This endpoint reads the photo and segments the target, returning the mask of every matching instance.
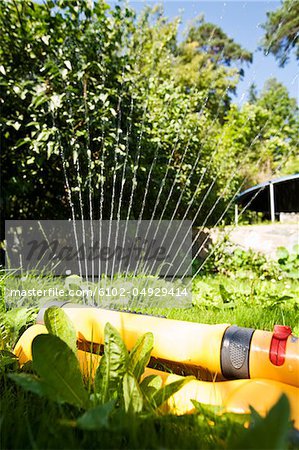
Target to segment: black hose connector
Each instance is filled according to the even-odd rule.
[[[223,336],[221,347],[221,368],[223,376],[228,379],[246,379],[250,378],[249,362],[250,346],[254,329],[239,327],[233,325],[227,328]]]

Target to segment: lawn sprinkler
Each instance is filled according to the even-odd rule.
[[[225,324],[211,325],[169,319],[141,314],[83,306],[76,304],[55,302],[55,306],[61,306],[72,322],[77,332],[78,340],[92,342],[96,344],[104,344],[104,329],[107,321],[119,331],[128,350],[132,349],[137,339],[146,332],[152,332],[154,337],[153,357],[181,364],[203,368],[214,374],[220,375],[226,379],[245,379],[266,378],[299,387],[299,339],[292,334],[290,326],[275,325],[273,332],[257,330]],[[39,311],[37,322],[42,324],[46,306]]]

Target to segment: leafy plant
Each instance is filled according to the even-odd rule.
[[[289,278],[299,279],[299,245],[295,245],[293,248],[293,252],[292,253],[288,251],[285,247],[278,247],[277,250],[277,259],[280,266],[283,272],[285,272]]]
[[[77,350],[76,341],[76,331],[71,321],[62,309],[58,307],[51,307],[46,310],[44,316],[44,322],[49,333],[59,337],[60,339],[64,341],[75,354]]]
[[[256,179],[261,168],[260,159],[265,167],[273,169],[296,149],[298,126],[296,100],[290,97],[286,87],[273,80],[260,97],[240,108],[231,100],[243,70],[239,68],[244,61],[250,62],[252,56],[215,24],[206,23],[202,16],[190,29],[182,43],[177,40],[179,20],[167,21],[160,9],[146,10],[138,16],[128,5],[112,6],[104,1],[91,2],[87,0],[47,0],[43,2],[2,0],[0,14],[0,26],[2,30],[0,76],[2,111],[0,125],[3,137],[2,170],[7,182],[4,188],[3,210],[6,217],[24,219],[36,217],[62,219],[71,216],[70,195],[76,216],[80,215],[80,191],[84,218],[89,216],[88,189],[92,190],[92,204],[97,206],[104,189],[103,218],[110,217],[112,189],[115,183],[119,199],[122,173],[126,175],[122,198],[129,198],[133,188],[134,201],[130,217],[138,218],[149,171],[155,157],[159,163],[153,165],[152,180],[148,187],[144,218],[161,217],[170,218],[177,205],[177,218],[183,217],[188,207],[189,219],[198,214],[198,224],[206,219],[208,223],[215,224],[243,180]],[[158,190],[165,180],[159,203],[154,211]],[[126,202],[120,202],[122,217],[128,214]],[[94,218],[98,218],[99,208],[94,208]],[[214,187],[203,202],[212,182]],[[172,158],[174,141],[176,150]],[[65,183],[65,170],[69,179]]]
[[[15,308],[5,312],[4,306],[0,311],[0,349],[9,349],[14,346],[22,331],[24,331],[26,326],[32,323],[36,315],[36,310],[33,308],[24,308],[26,307]]]
[[[233,277],[242,278],[259,277],[262,279],[272,279],[293,278],[295,279],[299,277],[299,257],[298,246],[294,246],[293,252],[290,253],[285,247],[277,247],[277,260],[273,259],[269,259],[266,255],[252,250],[245,250],[238,248],[233,248],[227,237],[221,244],[215,244],[210,247],[211,255],[207,261],[202,267],[202,274],[214,273],[218,273]]]
[[[36,374],[24,373],[13,373],[8,376],[23,388],[40,396],[44,396],[57,403],[66,403],[86,411],[76,422],[78,427],[86,429],[97,429],[102,426],[106,426],[109,417],[115,413],[140,414],[155,411],[177,391],[185,384],[189,382],[190,378],[184,378],[162,387],[151,377],[147,377],[140,382],[141,377],[148,362],[153,345],[153,337],[151,333],[147,333],[138,340],[129,354],[117,330],[110,324],[106,323],[104,336],[105,350],[96,372],[93,392],[89,393],[84,384],[78,360],[75,353],[76,335],[72,324],[63,311],[56,307],[47,309],[45,321],[49,334],[42,334],[35,337],[32,344],[33,369]]]
[[[243,436],[235,448],[250,449],[273,450],[280,450],[288,448],[288,434],[290,430],[290,407],[289,402],[286,396],[282,395],[278,401],[270,410],[267,415],[263,418],[251,407],[251,419],[249,429],[243,432]]]
[[[11,352],[7,350],[0,350],[0,373],[6,371],[7,369],[14,370],[17,368],[17,357]]]

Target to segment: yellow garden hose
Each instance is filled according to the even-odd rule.
[[[291,328],[278,325],[274,327],[274,332],[262,331],[223,324],[217,325],[209,325],[150,316],[83,306],[69,303],[59,304],[73,323],[77,331],[78,339],[100,344],[104,344],[104,329],[107,322],[113,325],[120,333],[128,350],[132,348],[138,337],[147,332],[152,332],[154,336],[154,345],[152,356],[158,358],[178,363],[196,366],[204,368],[215,374],[220,374],[227,379],[267,378],[299,387],[299,339],[291,334]],[[39,312],[38,322],[43,323],[44,309]]]
[[[250,412],[249,406],[253,406],[260,415],[265,415],[269,410],[277,401],[282,394],[286,395],[290,403],[291,415],[295,427],[299,429],[299,389],[291,385],[272,380],[262,378],[260,379],[241,379],[229,381],[217,382],[210,382],[193,380],[184,386],[163,405],[164,410],[178,415],[194,412],[193,399],[201,403],[222,407],[222,412],[229,412],[241,414],[246,414]],[[31,346],[34,337],[40,334],[48,333],[45,325],[34,325],[27,329],[19,340],[14,351],[19,358],[20,366],[32,359]],[[85,376],[89,376],[93,377],[101,357],[97,355],[78,350],[77,354],[81,369]],[[181,378],[180,376],[149,368],[146,368],[143,378],[150,375],[159,375],[165,385]]]

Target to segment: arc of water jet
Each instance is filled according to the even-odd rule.
[[[40,230],[49,247],[51,245],[49,241],[45,231],[43,228],[40,220],[37,221]],[[50,266],[51,262],[53,259],[53,257],[52,260],[47,261],[49,262],[44,266],[43,267],[42,272],[44,272],[48,267],[46,266]],[[57,262],[54,266],[50,267],[51,271],[55,270],[58,266],[60,263],[60,261],[57,261]],[[40,259],[39,260],[39,264],[43,260],[46,254],[46,252],[44,252],[44,253]],[[22,270],[22,267],[21,268]]]
[[[99,249],[98,271],[98,282],[100,285],[101,275],[101,255],[100,253],[102,245],[102,227],[103,213],[104,191],[104,169],[105,147],[104,138],[105,134],[104,127],[104,122],[102,121],[101,143],[102,149],[101,148],[100,167],[100,192],[99,225],[99,244],[98,251]],[[104,77],[103,80],[103,86],[105,85],[106,77]]]
[[[184,161],[185,156],[189,147],[191,136],[190,136],[188,140],[187,147],[186,145],[184,153],[180,162],[179,169],[179,173]],[[153,221],[153,216],[152,214],[150,221],[150,222],[147,228],[146,234],[145,235],[144,240],[145,242],[148,236],[149,230]],[[172,186],[172,188],[169,194],[165,203],[166,206],[169,200],[170,200],[173,189],[175,185],[175,183],[173,183]],[[165,207],[164,205],[163,211],[161,215],[162,218],[165,211]],[[166,232],[166,236],[167,235],[168,229]],[[143,267],[146,267],[146,263],[145,266]],[[137,268],[138,270],[138,267]],[[135,276],[135,273],[134,274]]]
[[[127,236],[128,224],[132,207],[134,194],[136,187],[137,171],[138,169],[141,152],[141,140],[142,140],[144,124],[145,120],[145,116],[148,104],[148,100],[146,101],[143,113],[143,117],[141,125],[141,131],[139,137],[139,142],[137,148],[137,154],[134,166],[133,172],[132,187],[130,195],[128,208],[127,213],[125,229],[124,231],[122,244],[122,248],[124,248],[125,242]],[[127,278],[127,276],[126,275],[125,282]]]
[[[102,146],[103,150],[101,160],[101,181],[100,210],[100,216],[99,239],[99,275],[101,272],[101,266],[100,251],[102,243],[101,226],[103,215],[104,191],[104,127],[102,127]],[[117,217],[120,218],[120,213],[121,201],[123,193],[123,183],[122,181],[120,198],[118,208]],[[125,161],[123,169],[123,178],[124,176],[125,170],[128,154],[129,149],[128,138],[127,139],[126,152]],[[105,276],[105,288],[106,290],[107,274],[107,265],[106,263]],[[133,97],[131,97],[131,110],[130,114],[132,117],[133,105]],[[114,270],[115,256],[114,254],[113,261],[113,267],[112,271]],[[122,76],[122,90],[123,88],[124,79]],[[110,220],[110,233],[111,231],[111,218]],[[119,220],[118,218],[117,226],[119,226]],[[124,73],[124,66],[122,73]],[[132,126],[130,125],[130,131]],[[121,95],[119,99],[121,99]],[[118,128],[119,130],[119,125]],[[113,197],[114,199],[114,194]]]
[[[105,137],[104,126],[104,122],[102,122],[102,128],[101,139],[102,147],[100,165],[100,193],[99,216],[99,244],[98,248],[99,252],[99,259],[98,264],[99,276],[98,281],[100,284],[101,276],[101,256],[100,252],[102,243],[102,225],[103,215],[104,193],[104,187],[105,181],[104,172],[105,150],[104,135]],[[124,60],[124,65],[122,71],[122,80],[121,85],[122,91],[119,97],[118,105],[117,109],[118,111],[118,121],[116,135],[116,144],[118,147],[120,133],[121,113],[121,109],[120,105],[122,98],[123,89],[124,83],[124,71],[126,64]],[[111,230],[114,208],[115,187],[116,177],[116,152],[114,153],[115,159],[114,159],[113,182],[113,191],[111,207],[110,213],[109,230],[109,236],[108,240],[110,245]],[[106,263],[105,272],[105,288],[106,290],[107,274],[108,268]],[[102,79],[104,88],[106,77],[104,73]],[[105,66],[103,63],[103,52],[101,53],[102,59],[102,65],[105,70]]]
[[[71,208],[71,212],[74,235],[77,253],[79,256],[79,248],[77,231],[74,205],[72,197],[70,185],[66,169],[66,162],[62,144],[60,136],[59,131],[58,131],[58,135],[59,151],[62,162],[63,171],[68,194],[69,202]],[[80,258],[78,258],[78,262],[79,274],[82,279],[82,268]],[[55,124],[55,120],[54,111],[52,116],[54,128],[57,129]]]
[[[163,189],[164,184],[165,184],[169,169],[171,161],[176,150],[179,138],[179,134],[177,132],[177,137],[167,164],[166,171],[163,178],[158,195],[158,199],[161,194]],[[145,200],[147,193],[149,183],[153,166],[155,163],[157,156],[157,151],[160,147],[157,147],[154,158],[153,163],[150,170],[146,185],[144,196],[142,203],[142,215],[143,213]],[[141,220],[140,215],[139,217],[135,234],[135,238],[138,233],[139,228]],[[185,119],[189,105],[190,104],[186,103],[186,107],[184,113],[183,120],[183,124]],[[129,263],[127,269],[126,274],[126,278],[124,279],[127,279],[129,267]],[[134,272],[134,277],[135,275],[135,270]]]
[[[81,216],[82,236],[82,240],[84,252],[85,271],[85,275],[86,281],[88,284],[88,272],[87,257],[86,238],[85,225],[84,212],[82,195],[82,191],[81,186],[82,186],[80,169],[79,156],[78,154],[75,165],[77,173],[77,179],[79,186],[79,192],[78,190],[79,197],[79,201]]]
[[[99,243],[98,250],[99,254],[98,263],[98,287],[100,287],[101,277],[102,279],[101,266],[101,258],[102,236],[102,227],[103,215],[104,193],[104,189],[105,179],[104,175],[105,155],[105,129],[104,122],[102,119],[101,134],[101,145],[100,168],[100,191],[99,214],[99,233],[98,231]],[[101,78],[102,86],[103,91],[106,83],[106,66],[102,50],[101,55],[102,79]],[[105,98],[103,101],[103,109],[105,106]]]
[[[136,177],[139,164],[140,157],[141,151],[141,143],[144,129],[144,125],[146,114],[148,103],[148,97],[147,95],[145,104],[143,110],[141,125],[141,130],[139,136],[137,147],[137,154],[133,170],[132,188],[131,191],[127,213],[125,229],[123,236],[122,249],[124,246],[125,240],[126,240],[128,224],[132,207],[133,202],[133,198],[136,186],[137,177]],[[151,76],[153,70],[156,63],[156,61],[154,61],[150,70],[150,74]],[[149,85],[148,83],[147,92],[149,91]],[[141,49],[141,42],[139,42],[140,46]]]
[[[223,97],[228,91],[230,87],[230,85],[229,85],[224,93],[221,98],[219,102],[218,111],[218,113],[212,124],[209,128],[210,129],[214,123],[219,114],[220,102]],[[214,158],[216,151],[217,148],[215,148],[211,159],[210,160],[210,164],[209,162],[208,168],[208,170],[211,165],[213,157]],[[171,218],[173,218],[176,211],[178,209],[179,203],[177,203],[175,211]],[[248,117],[242,128],[244,128],[249,119]],[[222,138],[224,137],[225,131],[223,131],[221,137]],[[207,171],[207,169],[203,174],[203,176],[208,172]],[[262,131],[268,122],[268,120],[262,129]],[[181,194],[179,202],[181,201],[182,196]],[[191,206],[189,203],[188,212]],[[250,147],[251,147],[254,142],[255,141],[253,141]],[[198,161],[195,162],[196,166]],[[184,191],[186,186],[186,184],[184,187]],[[184,217],[185,218],[187,214],[185,214]],[[178,230],[177,232],[175,237],[177,236]],[[201,182],[202,180],[202,178],[204,177],[201,177]],[[193,199],[191,203],[192,205],[193,201]],[[173,241],[175,240],[175,238],[174,237]],[[223,48],[223,50],[222,53],[224,50]],[[173,242],[172,243],[173,246]]]
[[[127,235],[128,228],[128,224],[130,217],[133,201],[133,199],[137,183],[137,174],[141,153],[141,145],[144,129],[144,125],[149,101],[148,94],[146,97],[146,101],[144,105],[142,116],[141,127],[137,147],[137,153],[133,169],[132,187],[129,199],[129,203],[127,212],[125,228],[123,235],[122,248],[124,248],[125,243]],[[150,74],[152,74],[156,61],[154,61],[150,70]],[[149,91],[149,83],[147,86],[147,94]],[[125,282],[127,279],[127,271],[126,273]]]
[[[82,179],[81,175],[79,159],[79,154],[78,152],[76,160],[74,163],[76,169],[76,173],[79,190],[78,192],[79,200],[79,205],[81,216],[82,237],[82,241],[84,254],[85,277],[88,284],[88,278],[87,257],[87,251],[86,246],[85,231],[84,212],[82,194],[82,184],[81,179]],[[69,108],[70,116],[71,117],[73,117],[73,111],[70,103],[70,110]],[[74,136],[75,136],[75,132],[74,127],[72,122],[72,131]],[[83,274],[80,274],[81,278],[83,277]],[[79,252],[78,255],[80,257]]]
[[[156,211],[156,209],[160,201],[160,199],[162,192],[167,176],[169,167],[167,165],[166,177],[163,179],[162,184],[155,203],[154,210],[154,211],[151,218],[150,223],[151,224]],[[213,125],[216,120],[219,114],[220,108],[220,103],[222,98],[226,95],[229,90],[231,86],[232,85],[228,85],[228,86],[222,95],[220,100],[216,118],[214,118]],[[204,104],[199,114],[202,112],[210,95],[210,93],[209,93],[204,102]],[[214,29],[210,35],[209,40],[212,38],[213,32],[215,31],[215,27]],[[148,228],[146,233],[146,237],[148,235],[149,227]],[[126,279],[127,277],[128,269],[126,273]],[[162,218],[160,218],[160,222],[158,223],[161,223]],[[223,48],[222,53],[223,55],[224,49],[224,48]],[[165,208],[164,208],[163,213],[164,215],[165,209]],[[157,229],[156,231],[155,235],[156,237]],[[170,165],[170,161],[169,159],[169,163]],[[135,270],[134,275],[136,271],[137,270]],[[139,221],[138,224],[139,226]]]
[[[161,243],[161,247],[163,245],[165,238],[166,237],[170,227],[170,223],[174,222],[173,221],[175,212],[174,212],[171,218],[166,231],[163,239]],[[153,221],[153,215],[150,222],[150,223],[147,229],[146,234],[144,239],[146,240],[151,225]],[[176,211],[180,203],[180,200],[182,197],[184,190],[182,190],[180,196],[180,197],[176,205],[175,210]],[[161,223],[162,219],[164,213],[166,208],[164,207],[163,211],[161,215],[159,223],[157,229]],[[172,193],[172,189],[171,189],[169,194],[165,203],[166,207],[168,201],[170,198]],[[191,178],[193,171],[194,173],[195,166],[193,166],[191,171],[189,175],[190,175]],[[189,139],[188,143],[185,149],[185,154],[187,149],[189,148],[190,138]],[[146,275],[147,264],[145,264],[144,268]],[[198,153],[197,158],[198,161],[200,157],[200,153]],[[183,157],[181,163],[180,167],[182,166],[183,162]],[[153,268],[153,264],[150,270],[150,272]],[[186,181],[184,188],[185,188],[187,183]],[[174,182],[172,186],[173,188],[175,183]],[[156,233],[155,232],[154,238],[156,237]]]
[[[92,273],[92,282],[94,282],[94,240],[93,219],[93,215],[92,196],[93,190],[91,180],[91,161],[92,163],[91,156],[90,134],[89,119],[87,101],[87,80],[83,86],[83,98],[85,114],[85,120],[87,131],[87,150],[88,170],[88,174],[89,208],[90,227],[91,237],[91,241]],[[87,278],[88,280],[88,274],[86,274]]]
[[[216,121],[219,116],[220,110],[220,104],[222,100],[229,91],[232,85],[229,84],[221,96],[221,97],[218,103],[217,113],[214,118],[208,129],[208,132],[206,133],[207,137],[210,130],[211,130]],[[177,203],[176,208],[172,216],[171,222],[172,221],[181,201],[184,192],[187,184],[186,182],[183,190]],[[190,180],[196,167],[199,161],[200,153],[199,153],[197,157],[193,167],[188,177],[188,180]],[[202,107],[199,113],[199,117],[203,112],[204,110],[210,95],[210,93],[209,93],[206,98]],[[213,159],[216,153],[217,147],[215,147],[207,169],[211,166],[212,162]],[[158,223],[161,223],[162,217],[164,213],[166,208],[164,207],[162,216],[160,218],[160,222]],[[205,174],[208,170],[205,170],[201,178],[201,182]],[[154,208],[154,213],[152,216],[150,223],[152,223],[153,217],[155,213],[155,209]],[[224,47],[221,53],[223,55],[224,51]],[[156,203],[155,208],[159,202],[156,201]],[[244,127],[247,122],[247,120],[243,126]],[[221,138],[224,134],[224,132],[223,131]],[[204,143],[207,142],[207,138],[204,142]],[[154,238],[157,235],[155,234]],[[250,83],[248,83],[249,87]],[[186,217],[186,215],[183,216]],[[148,234],[148,229],[147,232]]]
[[[205,225],[207,221],[216,206],[223,197],[225,191],[229,186],[230,181],[234,178],[235,173],[241,168],[242,164],[243,163],[240,163],[234,173],[232,177],[230,177],[226,184],[220,197],[218,197],[218,198],[214,204],[212,209],[206,218],[204,222]],[[269,122],[270,118],[267,120],[257,136],[253,139],[248,149],[249,150],[255,142],[257,138]],[[192,221],[192,225],[193,225],[199,214],[204,203],[205,202],[202,202],[195,216]],[[174,257],[174,260],[178,255],[179,251],[182,247],[182,244],[185,242],[186,236],[181,243],[180,247],[178,248],[176,253]],[[174,278],[185,260],[187,256],[186,254],[182,261],[173,278]],[[217,175],[214,179],[212,183],[214,185],[219,176],[219,171]],[[202,230],[204,226],[202,224],[201,229],[197,235],[197,237]],[[164,276],[164,280],[169,272],[169,268],[168,270]],[[173,240],[170,248],[172,248],[173,243],[175,238]],[[204,200],[205,201],[207,197],[207,195],[206,194]]]
[[[186,153],[190,142],[190,138],[189,138],[187,146],[185,147],[185,151],[183,155],[183,157],[184,157]],[[140,264],[135,268],[134,275],[135,277],[137,272],[137,271],[140,266]],[[149,231],[150,225],[149,225],[147,229],[146,236],[147,237]],[[171,157],[171,159],[177,146],[176,144],[176,147],[174,147]],[[152,223],[154,215],[154,212],[152,215],[150,224]],[[157,230],[159,226],[158,224],[154,237],[155,239],[157,232]],[[167,171],[166,170],[166,175],[164,178],[164,183],[165,183],[167,175]],[[168,162],[167,168],[169,168],[170,164],[170,158]],[[158,195],[158,199],[159,197],[159,193],[161,196],[162,191],[161,188]],[[145,288],[147,287],[148,283],[148,278],[146,281]],[[184,117],[186,117],[187,111],[187,107],[185,111]],[[180,166],[181,167],[183,163],[183,158],[182,158]],[[160,224],[162,220],[162,216],[159,221],[159,224]],[[177,133],[177,141],[179,135]],[[200,155],[198,153],[198,160]],[[144,198],[143,205],[145,201],[145,199]],[[163,211],[164,213],[165,211],[165,207]],[[148,180],[149,182],[149,178],[150,178],[149,176]],[[157,203],[156,201],[156,205],[157,207]],[[164,243],[164,238],[163,241]],[[146,263],[145,266],[146,268]]]
[[[210,126],[208,131],[210,130],[219,116],[220,108],[220,103],[221,101],[225,96],[228,92],[232,85],[228,85],[228,86],[223,93],[219,101],[219,107],[218,105],[217,113]],[[156,210],[160,202],[160,199],[166,179],[165,180],[163,179],[161,186],[161,192],[159,191],[155,204],[154,209],[151,220],[151,223],[156,212]],[[209,92],[204,101],[200,111],[198,112],[199,116],[201,116],[205,108],[207,103],[210,96],[210,92]],[[215,27],[211,32],[209,40],[211,39],[215,30]],[[224,52],[224,48],[221,53],[223,54]],[[160,217],[160,224],[162,219]],[[154,238],[157,235],[155,234]],[[178,136],[177,134],[177,138],[178,140]],[[166,177],[167,179],[167,175],[166,173]],[[169,163],[170,165],[170,160]]]
[[[176,213],[180,204],[188,182],[191,178],[198,164],[201,154],[202,153],[198,152],[194,165],[193,165],[183,189],[182,189],[177,203],[176,204],[175,209],[170,220],[167,230],[162,241],[161,246],[164,242],[170,227],[170,225],[173,221]],[[162,212],[157,229],[158,229],[164,215],[169,198],[170,199],[175,183],[171,187],[170,193],[169,193]],[[189,139],[187,145],[184,152],[181,164],[179,170],[179,175],[181,169],[184,158],[189,146],[190,138]],[[218,108],[218,113],[212,122],[210,126],[208,131],[211,129],[218,117],[220,108]],[[149,227],[148,227],[146,235],[147,236],[150,227],[155,213],[155,209],[151,218]],[[204,176],[207,169],[205,169],[202,175],[198,184],[200,184]],[[185,218],[191,206],[190,203],[184,216]],[[220,101],[228,91],[229,87],[228,87],[223,94]],[[199,115],[201,115],[205,106],[204,105],[200,110]],[[204,103],[206,105],[209,95],[208,95]],[[197,186],[194,196],[196,195],[198,188]],[[211,165],[212,159],[211,157],[209,165]],[[156,237],[157,232],[156,230],[154,237]],[[153,268],[153,264],[150,270],[150,272]],[[174,241],[177,235],[177,233],[173,240]],[[214,153],[217,152],[215,148]],[[157,207],[157,201],[155,205]]]
[[[217,146],[215,146],[214,150],[210,158],[208,166],[204,170],[198,182],[195,190],[183,217],[182,222],[185,220],[190,209],[196,198],[197,193],[202,182],[205,176],[212,164],[215,155],[217,151]],[[209,128],[207,133],[207,137],[219,115],[220,107],[220,103],[222,99],[226,94],[230,88],[229,85],[220,99],[217,114]],[[170,222],[172,224],[174,217],[183,197],[187,184],[186,182],[182,191],[181,192],[179,199],[177,203]],[[200,157],[200,153],[198,153],[196,160],[188,177],[188,180],[190,180],[198,164]],[[172,248],[174,242],[181,228],[181,225],[176,232],[171,244],[170,248]],[[163,245],[166,236],[166,232],[161,244]],[[249,119],[248,117],[243,126],[243,129]],[[221,137],[226,133],[223,130]],[[153,268],[153,264],[149,270],[151,271]],[[170,223],[167,228],[170,229]],[[160,224],[162,219],[160,218]],[[203,203],[202,203],[200,207],[201,208]],[[208,140],[206,139],[204,143]],[[216,180],[212,183],[214,184]],[[205,196],[205,200],[207,196]]]
[[[272,37],[265,53],[266,53],[267,56],[270,52],[270,50],[274,41],[278,36],[279,35],[279,31],[283,25],[285,25],[287,21],[287,14],[285,16],[285,19],[280,22],[277,27],[275,31],[272,35]],[[283,58],[287,55],[289,47],[293,45],[293,44],[296,40],[298,37],[298,33],[291,42],[288,47],[284,52],[283,54]],[[291,11],[292,7],[292,5],[290,1],[290,5],[288,9],[287,8],[287,13],[288,13]]]
[[[140,214],[138,219],[136,232],[135,235],[138,236],[138,233],[142,219],[142,217],[144,210],[146,199],[148,193],[150,180],[151,178],[152,171],[156,162],[158,154],[161,145],[160,142],[156,149],[154,156],[148,175],[146,183],[145,191]],[[139,268],[139,264],[137,262],[134,272],[133,276],[135,277]],[[127,267],[126,276],[127,277],[130,261]],[[143,239],[146,240],[146,239],[147,238]]]
[[[117,245],[118,242],[119,228],[121,212],[121,208],[123,193],[125,182],[125,173],[128,159],[129,151],[129,137],[131,133],[132,127],[133,106],[134,106],[133,96],[131,93],[131,100],[129,117],[130,119],[128,127],[127,125],[126,142],[126,150],[122,173],[121,186],[120,195],[118,204],[117,217],[117,221],[116,236],[115,241]],[[114,276],[114,270],[116,255],[115,251],[113,258],[111,276],[112,280]],[[123,238],[122,249],[124,248],[124,244],[127,230],[127,224],[128,220],[127,219],[126,224],[125,232]],[[139,43],[137,53],[138,57],[140,55],[141,47],[141,43]],[[137,64],[137,59],[134,65],[134,69],[133,74],[137,73],[136,72]],[[144,120],[142,123],[142,127],[143,129]],[[118,273],[117,279],[119,279],[119,275]],[[139,144],[141,141],[141,136],[140,138]],[[145,115],[142,117],[145,118]]]
[[[249,148],[251,148],[253,144],[256,140],[260,134],[268,123],[270,119],[268,119],[262,129],[262,130],[260,130],[259,134],[253,139],[252,143],[251,143]],[[282,125],[278,131],[280,131],[283,127],[285,125]],[[244,127],[247,122],[247,120],[243,126],[243,129]],[[223,137],[223,134],[222,135]]]
[[[131,131],[132,127],[133,100],[133,96],[131,96],[130,123],[129,128],[127,128],[126,151],[122,174],[121,187],[120,198],[118,204],[117,218],[116,241],[117,245],[118,239],[119,229],[120,215],[122,198],[123,194],[123,190],[125,182],[125,171],[127,163],[129,150],[129,135]],[[122,248],[124,248],[124,245],[127,231],[128,219],[130,212],[130,207],[132,207],[133,198],[134,192],[134,183],[133,181],[128,211],[125,230],[123,238]],[[141,128],[141,133],[139,141],[137,153],[138,163],[136,169],[134,173],[135,179],[136,180],[137,167],[138,167],[140,155],[141,143],[142,136],[145,116],[145,111],[143,111],[143,118]],[[113,279],[116,254],[116,252],[114,252],[111,275],[111,279]],[[137,64],[137,60],[135,63],[134,70],[136,70]],[[111,224],[111,217],[110,219],[110,226]],[[139,45],[139,50],[141,48]],[[114,199],[114,194],[112,196]]]
[[[191,283],[192,285],[192,282],[206,263],[206,261],[213,255],[216,250],[216,249],[220,247],[224,241],[225,237],[224,238],[220,243],[216,245],[212,251],[207,257],[193,276],[192,275]],[[246,204],[241,211],[239,215],[240,217],[250,205],[260,192],[262,192],[266,187],[267,186],[262,186],[255,194]],[[284,163],[285,163],[292,152],[291,148],[290,150],[287,154],[286,158],[281,163],[272,173],[271,178],[278,172]],[[235,199],[237,194],[235,194],[231,200],[229,207]],[[235,229],[237,225],[235,223],[232,228],[231,227],[230,232]],[[228,207],[224,213],[223,213],[221,218],[217,221],[219,222],[222,218],[228,209]]]
[[[226,212],[236,196],[248,178],[249,177],[245,177],[236,192],[233,196],[227,207],[224,212]],[[213,206],[213,210],[215,209],[216,205],[224,195],[225,190],[229,187],[230,179],[226,184],[221,195],[217,200]],[[203,230],[204,226],[207,221],[207,218],[204,223],[201,227],[199,231],[197,233],[195,239],[196,239]],[[194,261],[199,254],[202,247],[203,248],[204,243],[201,247],[197,252],[196,255],[192,258],[192,262]],[[231,178],[232,180],[234,176],[234,175],[238,170],[241,166],[241,162]],[[255,164],[257,167],[262,159],[262,155],[256,163]],[[257,135],[253,140],[249,148],[252,146],[257,137]],[[185,257],[184,257],[179,268],[180,268],[182,264],[185,259]],[[278,132],[282,129],[284,125],[282,125],[278,131]],[[221,220],[223,216],[222,215],[220,219],[218,219],[217,224],[219,223],[219,220]],[[267,120],[263,128],[265,127],[268,121]],[[175,274],[172,279],[172,280],[175,278],[176,274]],[[210,215],[212,211],[211,210],[208,216]],[[186,274],[186,271],[183,276],[183,278]],[[178,255],[176,254],[175,258]],[[191,267],[189,266],[188,270]],[[290,152],[288,152],[289,156]]]
[[[125,174],[129,151],[129,136],[131,132],[132,128],[132,122],[133,106],[134,104],[133,99],[133,95],[131,98],[130,111],[129,115],[131,119],[128,128],[127,126],[126,141],[126,148],[125,159],[123,165],[121,184],[121,189],[119,199],[117,214],[117,221],[116,236],[115,240],[116,246],[118,242],[119,228],[120,220],[121,206],[125,181]],[[113,279],[114,274],[115,260],[116,256],[115,251],[113,259],[111,275],[111,279]]]
[[[117,155],[115,150],[114,154],[114,158],[113,181],[112,192],[111,207],[110,212],[109,227],[107,243],[107,247],[110,248],[111,233],[113,216],[114,212],[114,201],[115,193],[117,162]],[[124,66],[122,72],[121,95],[119,96],[117,108],[118,117],[117,126],[116,140],[115,144],[117,150],[119,143],[120,136],[121,128],[120,130],[121,122],[121,116],[122,118],[121,109],[121,104],[124,85]],[[105,290],[106,290],[108,271],[108,265],[106,262],[105,273]]]
[[[155,204],[154,209],[150,223],[151,224],[156,211],[156,209],[160,201],[160,199],[165,181],[167,180],[165,179],[163,179],[162,184],[159,191]],[[210,93],[209,93],[204,102],[204,105],[202,109],[201,107],[201,113],[205,106],[208,99],[210,95]],[[208,41],[209,42],[213,36],[214,30],[215,32],[216,27],[215,26],[211,33],[209,38]],[[224,93],[221,98],[223,98],[225,94],[226,93],[227,93],[230,87],[230,84],[226,89]],[[131,197],[128,211],[130,211],[131,207],[131,201],[133,197],[132,195]],[[128,270],[127,269],[126,276],[126,280],[127,278]],[[133,188],[135,184],[133,178]],[[167,177],[168,170],[168,166],[166,176]],[[148,234],[149,227],[148,226],[147,233]],[[126,225],[126,230],[127,232],[127,223]],[[223,54],[224,50],[224,48],[222,51]],[[139,157],[138,159],[138,164],[139,162]],[[125,234],[124,236],[126,236],[126,232]],[[136,178],[135,181],[136,183]],[[163,182],[164,180],[164,184]]]

